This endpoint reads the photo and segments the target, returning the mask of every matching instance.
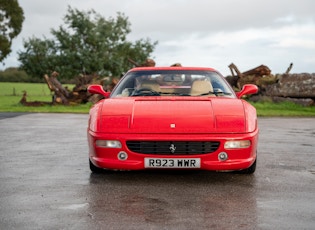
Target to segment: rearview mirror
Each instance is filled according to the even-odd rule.
[[[256,85],[252,84],[245,84],[240,92],[236,92],[236,96],[239,98],[240,98],[245,95],[247,95],[254,94],[258,92],[258,87]]]
[[[88,86],[88,89],[87,89],[89,93],[94,94],[98,94],[102,95],[106,98],[108,98],[110,94],[110,92],[105,92],[102,86],[100,85],[92,85]]]

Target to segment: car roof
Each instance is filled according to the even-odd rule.
[[[129,70],[128,72],[141,71],[152,71],[169,70],[192,70],[209,71],[217,71],[213,68],[207,67],[172,67],[168,66],[166,67],[136,67]]]

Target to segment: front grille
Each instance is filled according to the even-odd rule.
[[[132,151],[137,153],[148,154],[171,155],[189,155],[202,154],[211,153],[217,150],[219,146],[220,142],[208,141],[207,142],[201,141],[127,141],[127,147]]]

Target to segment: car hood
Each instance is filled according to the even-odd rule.
[[[242,133],[246,132],[246,119],[244,105],[243,101],[239,99],[223,98],[212,98],[188,97],[137,97],[133,98],[116,98],[104,100],[100,114],[100,121],[98,130],[102,132],[113,133],[203,133]]]

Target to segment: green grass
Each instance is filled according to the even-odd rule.
[[[38,107],[24,106],[19,103],[23,95],[23,91],[27,92],[27,102],[33,101],[52,102],[52,95],[46,83],[6,83],[0,82],[0,112],[26,112],[61,113],[88,113],[91,106],[91,103],[70,106],[58,105],[47,105]],[[66,85],[72,90],[73,85]]]
[[[292,102],[272,103],[273,102],[259,102],[253,103],[254,102],[250,103],[256,108],[258,116],[265,117],[277,116],[292,117],[315,117],[315,106],[312,106],[306,107],[296,104]]]
[[[21,105],[19,102],[22,97],[24,89],[28,93],[27,101],[33,101],[52,102],[52,95],[46,84],[34,83],[4,83],[0,82],[0,112],[32,112],[55,113],[88,113],[91,106],[90,102],[87,104],[75,105],[71,106],[57,105],[49,105],[38,107],[30,107]],[[280,103],[264,102],[256,102],[258,103],[250,102],[257,110],[258,116],[265,117],[275,116],[292,117],[315,117],[315,106],[308,107],[304,107],[293,103],[287,102]],[[69,89],[72,89],[73,85],[68,85]]]
[[[41,99],[51,99],[52,94],[51,93],[46,83],[28,83],[0,82],[0,96],[21,96],[22,98],[23,92],[23,91],[27,91],[27,93],[29,97],[33,97]],[[64,87],[68,86],[70,90],[71,88],[72,90],[73,85],[63,85]]]

